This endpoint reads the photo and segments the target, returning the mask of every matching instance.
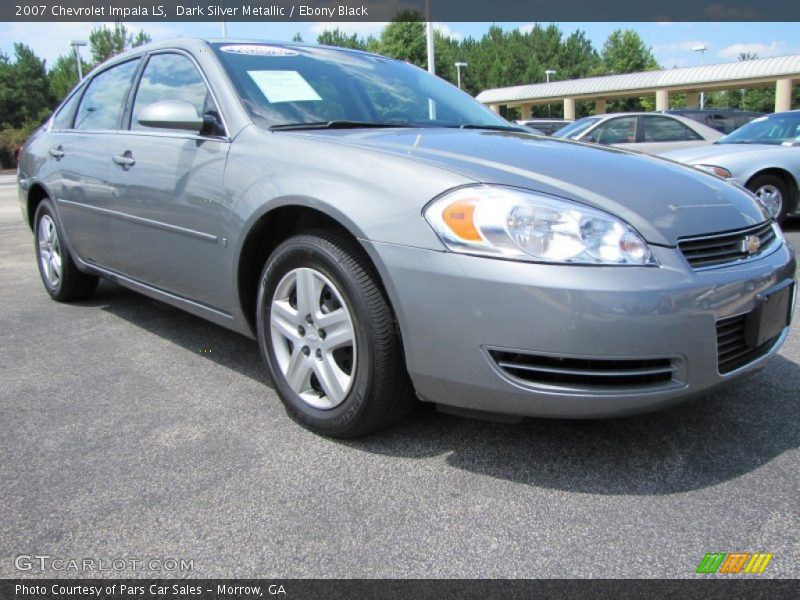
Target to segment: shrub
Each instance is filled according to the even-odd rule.
[[[16,159],[17,150],[27,139],[37,126],[33,123],[29,123],[20,128],[7,128],[0,130],[0,168],[4,169],[15,168],[17,164]]]

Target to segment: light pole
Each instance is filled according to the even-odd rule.
[[[693,46],[692,50],[696,52],[701,52],[701,65],[704,65],[704,53],[708,48],[703,44]],[[703,109],[704,107],[704,91],[701,91],[700,96],[700,108]]]
[[[558,71],[551,69],[546,69],[545,72],[546,78],[546,82],[550,84],[550,77],[551,75],[555,75]],[[548,102],[548,116],[550,116],[551,112],[551,106]]]
[[[78,77],[79,83],[82,79],[82,67],[80,53],[79,48],[87,46],[87,42],[83,40],[72,40],[70,43],[73,49],[75,55],[77,67]]]
[[[469,66],[467,62],[455,62],[454,64],[457,69],[457,80],[458,88],[460,89],[462,88],[461,77],[461,68],[465,68]]]

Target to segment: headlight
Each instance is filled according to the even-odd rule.
[[[632,227],[613,216],[588,206],[547,195],[501,186],[468,186],[448,192],[431,203],[424,209],[424,216],[448,248],[455,252],[536,262],[623,265],[649,265],[657,264],[646,243]]]
[[[713,165],[698,164],[693,166],[698,169],[699,169],[725,179],[729,178],[733,175],[729,170],[719,166]]]

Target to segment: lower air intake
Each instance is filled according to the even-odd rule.
[[[501,370],[515,379],[538,384],[586,387],[649,387],[672,382],[675,369],[670,358],[648,359],[593,359],[557,357],[507,351],[489,350],[490,355]]]

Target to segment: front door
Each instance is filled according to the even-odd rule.
[[[117,251],[115,269],[130,277],[163,290],[223,311],[230,311],[230,278],[226,268],[227,243],[224,229],[229,211],[222,199],[221,191],[229,143],[224,136],[149,127],[139,124],[137,118],[143,108],[153,103],[166,100],[183,100],[194,105],[198,115],[218,111],[206,82],[192,59],[183,53],[166,52],[151,55],[142,73],[132,106],[129,129],[117,138],[110,178],[116,205],[121,214],[114,222]]]

